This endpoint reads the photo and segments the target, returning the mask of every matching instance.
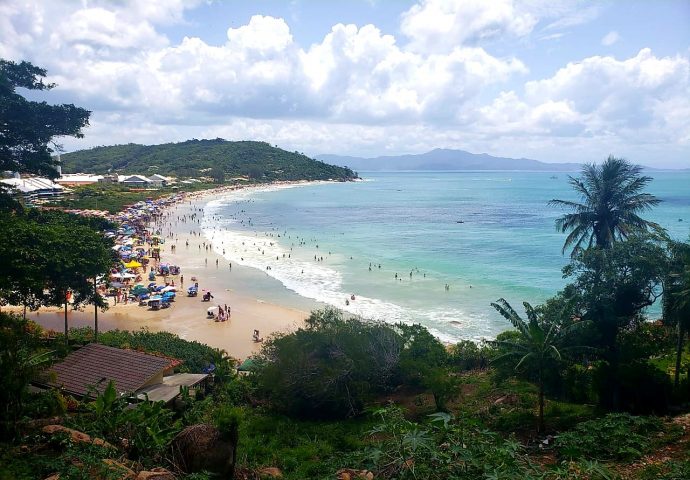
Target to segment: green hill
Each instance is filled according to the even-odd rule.
[[[170,143],[150,146],[133,144],[97,147],[62,155],[63,173],[84,172],[102,174],[108,173],[131,174],[137,173],[146,175],[155,173],[180,177],[217,176],[221,171],[226,178],[239,177],[248,177],[254,181],[293,180],[350,180],[357,177],[351,169],[331,165],[310,158],[300,153],[286,151],[264,142],[248,141],[231,142],[222,139],[208,140],[194,140],[177,143]]]

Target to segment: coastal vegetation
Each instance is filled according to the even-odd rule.
[[[90,328],[48,333],[23,316],[0,311],[0,479],[39,479],[143,478],[140,472],[162,467],[183,479],[239,478],[440,479],[685,479],[690,477],[690,358],[686,343],[690,297],[690,245],[670,239],[638,215],[658,201],[642,191],[647,181],[633,165],[611,158],[601,167],[588,166],[571,183],[584,197],[582,204],[555,202],[575,210],[556,225],[570,234],[564,247],[575,247],[563,273],[569,284],[540,306],[525,302],[526,320],[503,299],[493,305],[513,327],[491,341],[445,346],[421,325],[388,324],[347,317],[332,308],[313,312],[300,329],[266,338],[261,351],[238,373],[236,361],[222,351],[163,332],[106,332],[97,336]],[[43,305],[66,305],[66,290],[71,290],[75,304],[102,305],[90,281],[107,272],[113,250],[101,233],[109,224],[59,212],[27,210],[8,199],[0,212],[0,299],[30,309]],[[134,403],[131,392],[119,396],[112,383],[84,398],[73,398],[56,388],[37,392],[29,385],[46,367],[89,341],[176,358],[178,372],[214,372],[209,391],[193,397],[183,389],[174,410],[149,401]],[[40,85],[41,69],[4,63],[0,85]],[[38,158],[16,157],[11,166],[22,171],[46,171],[50,166],[48,135],[41,140]],[[650,322],[644,310],[661,298],[664,304],[661,322]],[[249,177],[262,180],[278,178],[275,168]],[[237,173],[229,168],[212,174],[219,181]],[[182,451],[195,451],[195,462],[183,462]],[[195,141],[182,144],[187,148],[208,146]],[[89,116],[77,115],[81,125]]]
[[[67,197],[51,203],[51,206],[68,209],[104,210],[112,214],[122,211],[126,207],[141,201],[159,198],[182,192],[195,192],[218,186],[210,182],[195,183],[161,187],[154,190],[133,189],[119,184],[111,184],[101,183],[72,187],[73,192]]]
[[[249,141],[230,142],[219,138],[211,140],[189,140],[184,142],[155,145],[143,145],[133,144],[97,147],[62,155],[63,171],[67,172],[118,173],[171,175],[178,177],[209,177],[218,183],[232,179],[243,179],[253,182],[290,181],[301,180],[339,180],[344,181],[356,178],[356,174],[350,169],[331,165],[312,159],[299,152],[288,152],[265,142]]]

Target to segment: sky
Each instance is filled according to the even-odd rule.
[[[347,0],[0,0],[0,58],[17,61],[27,60],[48,70],[49,79],[58,86],[47,93],[21,92],[31,98],[56,103],[72,103],[93,111],[84,139],[59,138],[65,151],[130,142],[150,144],[206,138],[266,141],[287,150],[314,155],[328,153],[369,157],[425,152],[435,148],[456,148],[478,153],[555,162],[598,162],[612,154],[642,164],[663,168],[690,168],[690,0],[652,0],[587,1],[571,0]]]

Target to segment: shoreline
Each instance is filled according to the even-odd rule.
[[[154,331],[167,331],[187,340],[194,340],[225,351],[231,356],[241,360],[259,351],[262,344],[252,341],[252,333],[256,328],[264,340],[274,333],[291,331],[300,327],[312,309],[324,306],[291,292],[287,295],[296,297],[289,302],[277,301],[269,295],[265,299],[253,285],[265,278],[266,274],[251,267],[236,265],[229,266],[227,260],[210,248],[206,249],[204,242],[211,247],[201,228],[201,223],[190,223],[189,218],[193,213],[202,214],[206,204],[230,192],[250,188],[268,188],[283,185],[296,186],[322,182],[278,182],[254,186],[228,186],[187,194],[181,200],[162,209],[160,217],[149,223],[149,230],[160,230],[165,241],[161,246],[161,262],[180,266],[180,275],[169,276],[178,288],[177,296],[168,309],[153,311],[134,303],[112,305],[104,312],[98,311],[99,332],[117,329],[134,331],[144,328]],[[27,317],[45,328],[61,332],[64,327],[64,311],[58,307],[44,307],[35,312],[27,312]],[[94,327],[94,307],[86,306],[79,310],[68,310],[69,327]],[[220,323],[206,318],[207,307],[227,304],[232,311],[229,320]],[[196,297],[186,297],[186,289],[193,284],[191,277],[196,277],[200,294]],[[210,302],[202,302],[203,289],[211,291],[214,297]],[[21,313],[21,307],[6,307],[6,309]],[[276,279],[268,278],[276,283],[275,288],[285,288]],[[148,284],[144,278],[140,283]]]

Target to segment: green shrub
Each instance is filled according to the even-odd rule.
[[[402,340],[399,334],[389,325],[352,318],[345,319],[340,311],[328,309],[312,313],[305,323],[305,327],[289,334],[280,334],[264,342],[260,356],[256,359],[257,369],[256,374],[260,392],[268,398],[276,409],[298,416],[312,418],[339,418],[357,415],[362,411],[366,400],[396,384]]]
[[[477,421],[465,418],[458,418],[446,413],[437,413],[430,416],[431,421],[422,425],[405,419],[402,410],[396,407],[389,407],[373,413],[381,422],[369,433],[373,443],[367,450],[356,455],[356,464],[377,472],[376,478],[389,479],[411,479],[415,478],[438,479],[533,478],[531,474],[538,474],[537,470],[530,466],[520,444],[512,438],[506,439],[495,433],[487,430]]]
[[[640,472],[639,477],[640,480],[686,480],[690,478],[690,460],[682,460],[676,461],[673,460],[658,464],[649,465]]]
[[[556,441],[556,447],[559,454],[566,458],[588,458],[622,460],[633,460],[640,457],[652,448],[654,441],[651,437],[663,431],[663,423],[658,417],[640,417],[632,416],[626,413],[610,414],[601,418],[581,423],[573,430],[559,435]]]
[[[468,340],[462,340],[449,348],[449,363],[455,368],[460,371],[466,371],[478,369],[484,369],[488,368],[490,360],[495,353],[495,348],[489,344],[484,342],[480,343]]]
[[[71,418],[68,423],[79,430],[105,439],[114,444],[119,444],[122,438],[128,439],[127,449],[130,457],[151,465],[161,460],[170,441],[182,428],[181,422],[174,419],[175,413],[166,408],[163,402],[154,402],[144,401],[131,407],[127,398],[118,396],[114,384],[111,380],[102,393],[86,406],[91,415],[83,415]]]

